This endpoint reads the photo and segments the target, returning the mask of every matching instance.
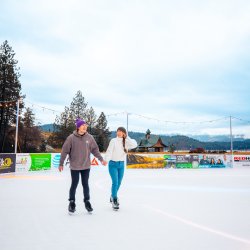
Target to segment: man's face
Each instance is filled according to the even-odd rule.
[[[84,134],[87,130],[87,126],[88,128],[87,124],[84,124],[80,126],[78,130],[79,134]]]

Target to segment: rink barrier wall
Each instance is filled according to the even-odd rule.
[[[186,168],[223,168],[245,166],[250,167],[250,155],[235,155],[217,154],[213,155],[209,154],[188,154],[184,155],[172,154],[166,154],[128,154],[126,165],[128,169],[141,168],[175,168],[179,169]],[[0,174],[4,173],[49,170],[58,170],[60,159],[60,153],[19,153],[15,154],[7,153],[0,153]],[[91,166],[103,166],[98,159],[91,155]],[[67,157],[64,163],[65,167],[69,166],[69,161]],[[233,158],[233,165],[232,162],[232,156]],[[212,164],[213,160],[215,164]]]

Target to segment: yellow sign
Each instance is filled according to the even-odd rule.
[[[13,162],[12,162],[11,158],[7,158],[3,159],[4,158],[0,159],[0,168],[7,168],[11,166]]]

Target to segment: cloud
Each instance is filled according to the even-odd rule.
[[[77,91],[81,90],[89,104],[98,112],[103,111],[107,114],[127,111],[164,120],[169,119],[178,121],[207,120],[232,115],[249,120],[250,111],[248,103],[250,88],[249,80],[250,36],[250,2],[241,0],[237,1],[175,1],[82,1],[78,0],[68,1],[36,1],[26,0],[22,1],[10,0],[2,4],[3,13],[0,24],[1,33],[0,40],[8,39],[15,52],[21,68],[23,93],[32,101],[47,107],[55,107],[62,110],[69,104]],[[147,120],[143,122],[136,118],[133,125],[135,129],[143,129],[151,125],[158,127]],[[122,117],[120,122],[126,122]],[[36,114],[41,117],[41,113]]]

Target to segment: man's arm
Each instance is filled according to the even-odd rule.
[[[70,154],[72,143],[71,137],[69,135],[63,145],[60,159],[59,170],[60,172],[63,171],[63,166],[65,159],[68,154]]]
[[[99,148],[96,142],[92,136],[91,151],[90,151],[105,167],[107,164],[107,163],[103,158],[100,153]]]

